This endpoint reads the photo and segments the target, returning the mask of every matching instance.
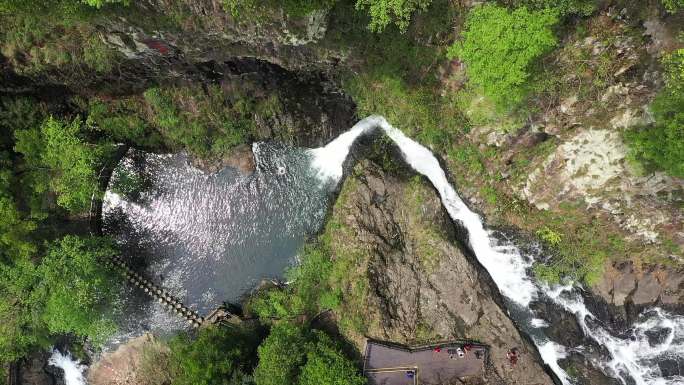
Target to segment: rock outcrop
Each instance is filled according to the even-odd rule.
[[[155,346],[153,336],[146,334],[133,339],[122,345],[116,350],[112,352],[106,353],[89,368],[88,375],[88,383],[94,385],[144,385],[145,382],[140,374],[140,369],[143,355],[146,348],[150,346]]]
[[[485,376],[488,383],[525,384],[551,384],[552,380],[544,369],[534,346],[521,335],[502,307],[500,295],[487,273],[465,254],[457,239],[457,232],[434,190],[417,178],[409,179],[407,172],[389,173],[370,161],[361,161],[347,180],[333,214],[354,238],[348,241],[367,251],[370,257],[353,269],[367,269],[370,287],[367,303],[371,319],[368,335],[374,338],[405,343],[422,342],[459,338],[473,339],[489,345],[491,365]],[[505,356],[510,348],[519,348],[522,358],[513,366]]]

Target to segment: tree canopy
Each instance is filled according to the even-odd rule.
[[[531,74],[531,67],[537,59],[556,45],[557,41],[552,29],[558,20],[556,11],[547,9],[538,11],[531,11],[524,7],[511,10],[490,4],[477,7],[471,10],[467,17],[463,39],[449,48],[448,53],[449,58],[458,58],[467,64],[467,76],[471,83],[480,88],[483,94],[503,108],[514,106],[522,101],[526,94],[526,83]]]

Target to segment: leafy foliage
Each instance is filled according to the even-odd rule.
[[[684,0],[661,0],[662,3],[666,10],[670,13],[675,13],[680,10],[684,8]]]
[[[282,322],[274,325],[269,335],[259,349],[259,363],[254,373],[254,378],[257,385],[288,385],[292,384],[309,385],[364,385],[367,381],[358,371],[353,362],[344,355],[338,345],[324,333],[319,331],[309,332],[292,323]]]
[[[258,355],[259,359],[258,364],[254,372],[254,378],[257,385],[290,385],[296,383],[299,367],[304,364],[306,355],[306,337],[303,329],[292,323],[282,322],[274,325],[265,341],[258,347]]]
[[[173,385],[229,385],[247,383],[251,380],[251,370],[256,365],[257,347],[261,338],[260,331],[239,327],[211,327],[200,330],[198,337],[193,339],[187,334],[183,334],[173,339],[170,344],[170,369]]]
[[[483,94],[491,99],[500,107],[512,107],[521,102],[526,94],[526,83],[531,74],[532,66],[536,60],[556,45],[556,39],[551,28],[557,21],[556,12],[549,10],[531,11],[523,7],[510,11],[505,8],[493,5],[483,5],[472,9],[468,16],[463,34],[463,40],[454,44],[448,51],[449,58],[459,58],[467,64],[467,73],[471,84],[482,89]]]
[[[176,143],[198,156],[205,158],[222,156],[233,147],[246,141],[252,135],[254,124],[251,118],[251,113],[254,107],[253,101],[243,97],[236,97],[232,100],[226,98],[219,86],[209,86],[206,93],[199,87],[177,88],[154,88],[147,90],[144,94],[146,102],[152,107],[153,112],[152,121],[172,143]],[[182,108],[191,105],[192,109]]]
[[[515,7],[526,7],[529,9],[537,10],[544,9],[555,9],[561,16],[574,14],[586,16],[590,15],[596,8],[597,0],[502,0],[501,3]]]
[[[25,165],[30,174],[31,182],[34,192],[39,195],[45,193],[48,188],[58,193],[57,204],[73,212],[82,212],[88,210],[92,198],[101,194],[99,190],[97,168],[108,154],[111,149],[107,146],[86,143],[81,137],[81,122],[78,117],[70,122],[62,121],[49,117],[37,128],[15,131],[16,143],[15,150],[24,155]]]
[[[0,363],[6,363],[11,362],[25,355],[35,346],[42,346],[47,344],[47,331],[39,313],[35,312],[33,303],[32,292],[37,280],[37,276],[34,264],[27,258],[16,258],[10,263],[0,264]]]
[[[561,244],[562,238],[561,234],[549,228],[547,225],[536,231],[537,236],[549,246],[556,247]]]
[[[306,364],[302,367],[299,382],[300,385],[365,385],[367,381],[366,378],[359,374],[353,363],[346,357],[342,353],[340,349],[327,335],[322,332],[315,332],[315,341],[310,343]]]
[[[50,245],[46,254],[37,269],[39,284],[34,294],[34,301],[44,305],[42,316],[50,333],[71,333],[88,338],[96,344],[102,343],[115,329],[113,322],[108,316],[112,313],[112,308],[121,294],[120,289],[121,279],[109,271],[103,263],[104,259],[115,255],[117,251],[109,240],[103,238],[67,236]]]
[[[105,135],[117,142],[123,142],[140,147],[151,149],[155,149],[159,147],[164,143],[163,139],[157,131],[153,129],[147,121],[138,113],[137,108],[143,101],[136,99],[122,99],[107,103],[97,99],[92,99],[88,106],[88,115],[86,121],[86,125],[88,129],[99,134]]]
[[[276,288],[262,292],[252,299],[248,305],[249,310],[265,320],[273,318],[281,319],[286,318],[293,318],[300,315],[309,314],[314,314],[321,309],[320,297],[326,297],[322,300],[328,305],[335,305],[334,295],[330,296],[330,287],[328,282],[333,266],[328,254],[321,244],[306,246],[301,254],[301,264],[288,270],[286,274],[287,278],[292,283],[285,289]]]
[[[294,16],[304,16],[314,11],[328,9],[334,5],[339,0],[284,0],[280,1],[274,0],[223,0],[223,4],[225,9],[230,11],[235,17],[243,17],[247,15],[251,15],[263,13],[262,7],[267,7],[272,9],[281,8],[289,15]]]
[[[657,96],[651,106],[656,123],[651,127],[634,130],[625,133],[625,138],[630,148],[630,156],[634,159],[643,163],[650,168],[661,169],[673,176],[684,178],[684,110],[681,106],[684,106],[684,49],[679,49],[665,58],[664,62],[666,69],[666,86]]]
[[[120,280],[104,267],[101,260],[117,252],[109,240],[95,237],[66,236],[62,239],[47,245],[47,253],[37,265],[28,258],[18,257],[9,262],[0,264],[0,347],[0,363],[12,361],[26,354],[33,348],[49,346],[50,335],[68,333],[89,339],[96,345],[102,342],[115,329],[110,317],[112,306],[119,301]]]
[[[433,0],[357,0],[356,5],[357,9],[367,9],[371,19],[369,27],[372,31],[379,32],[383,31],[387,26],[393,23],[397,25],[401,31],[405,31],[408,27],[414,12],[419,11],[425,11]]]
[[[10,260],[30,257],[37,249],[27,236],[36,228],[36,223],[19,211],[11,190],[14,179],[10,171],[6,169],[0,169],[0,218],[3,218],[0,222],[0,255],[6,260]]]

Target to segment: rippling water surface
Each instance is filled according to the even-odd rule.
[[[186,305],[206,314],[226,301],[236,301],[263,279],[281,277],[286,267],[292,263],[304,241],[322,226],[327,208],[328,195],[311,170],[309,156],[304,150],[271,143],[260,143],[253,146],[257,170],[247,177],[228,167],[216,173],[206,173],[192,166],[186,154],[162,155],[137,152],[130,152],[117,168],[114,179],[124,174],[146,182],[147,187],[140,196],[117,194],[112,186],[106,195],[104,209],[105,232],[114,236],[126,249],[130,263],[144,269],[151,279],[182,299]],[[132,298],[125,305],[127,317],[123,320],[129,331],[144,329],[176,329],[182,326],[181,322],[166,314],[161,307],[132,292]]]

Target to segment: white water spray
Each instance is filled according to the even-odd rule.
[[[589,327],[586,320],[593,317],[577,294],[573,294],[569,299],[559,295],[571,289],[562,287],[555,290],[548,289],[541,292],[527,273],[534,260],[521,254],[518,248],[510,244],[498,245],[493,235],[485,229],[481,218],[467,207],[449,183],[445,173],[431,151],[406,136],[380,116],[370,116],[360,121],[348,131],[324,147],[312,150],[313,164],[319,178],[326,182],[339,183],[343,175],[343,165],[356,138],[380,128],[400,149],[406,161],[414,170],[428,178],[438,192],[445,208],[452,219],[461,223],[467,229],[469,243],[478,261],[486,268],[503,295],[519,306],[527,309],[530,302],[542,294],[547,295],[557,303],[576,315],[586,335],[607,348],[612,357],[609,362],[600,364],[608,374],[619,379],[626,385],[630,377],[639,385],[673,385],[682,383],[681,377],[665,380],[651,359],[669,354],[681,357],[684,353],[684,317],[674,318],[658,310],[657,320],[644,322],[634,326],[635,339],[627,341],[615,337],[600,327]],[[571,378],[558,364],[559,360],[566,357],[566,347],[549,340],[539,340],[535,338],[535,342],[543,360],[555,373],[564,385],[572,384]],[[671,335],[656,349],[649,347],[645,331],[661,324],[669,328]],[[533,318],[528,321],[529,327],[539,329],[546,326],[542,319]]]
[[[80,364],[80,362],[72,357],[70,353],[63,354],[54,348],[52,355],[48,361],[48,364],[54,366],[61,368],[64,372],[65,385],[86,385],[87,383],[83,375],[86,368],[85,365]]]

